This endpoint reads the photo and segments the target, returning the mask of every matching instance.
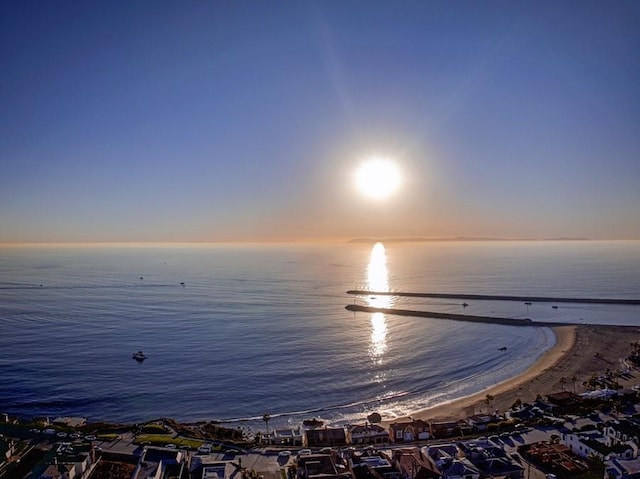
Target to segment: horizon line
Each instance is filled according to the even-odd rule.
[[[177,245],[192,246],[242,244],[289,244],[320,243],[330,244],[384,243],[455,242],[583,242],[629,242],[640,241],[640,238],[621,238],[595,239],[579,237],[535,238],[472,237],[459,236],[455,237],[396,237],[374,238],[323,238],[289,239],[236,240],[121,240],[117,241],[91,240],[85,241],[81,240],[75,241],[0,241],[0,247],[56,246],[108,246],[127,245],[134,246],[157,245]]]

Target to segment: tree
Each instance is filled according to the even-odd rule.
[[[377,424],[381,422],[382,420],[382,418],[380,414],[376,412],[373,413],[367,416],[367,420],[371,423],[373,424]]]
[[[564,376],[562,377],[561,377],[559,381],[561,385],[561,389],[564,393],[565,389],[565,385],[567,381],[567,380]]]
[[[266,425],[267,433],[266,431],[267,437],[269,434],[269,428],[268,424],[270,419],[270,415],[267,413],[266,412],[263,416],[263,421],[264,421]]]
[[[577,378],[575,374],[571,377],[571,380],[573,384],[573,389],[574,395],[576,392],[576,384]]]
[[[488,406],[489,411],[487,412],[490,413],[492,412],[492,405],[493,401],[495,398],[491,394],[487,394],[485,397],[485,402]]]

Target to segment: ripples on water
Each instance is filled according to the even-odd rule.
[[[457,301],[378,297],[356,298],[345,295],[346,289],[358,289],[640,298],[640,250],[638,242],[583,242],[579,243],[443,243],[372,245],[288,245],[4,248],[0,252],[0,410],[27,415],[84,415],[94,419],[136,421],[163,416],[186,420],[259,418],[268,410],[275,424],[296,423],[312,414],[336,421],[358,420],[374,409],[393,416],[473,392],[521,371],[554,342],[552,333],[542,328],[522,328],[348,312],[343,307],[353,300],[375,305],[551,320],[637,324],[637,306],[561,305],[554,310],[551,305],[477,301],[464,308]],[[138,349],[150,357],[141,365],[130,357]]]

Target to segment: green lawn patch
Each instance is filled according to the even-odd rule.
[[[161,425],[159,424],[147,424],[142,427],[142,433],[144,434],[155,435],[167,434],[168,430]]]
[[[144,444],[155,446],[165,446],[168,444],[175,444],[179,448],[185,448],[196,449],[201,446],[205,442],[200,440],[177,437],[173,437],[167,434],[141,434],[134,439],[134,443],[139,445]]]

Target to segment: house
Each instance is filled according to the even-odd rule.
[[[577,411],[581,400],[580,396],[569,391],[564,391],[546,395],[548,403],[554,407],[554,411],[563,414],[573,413]]]
[[[471,432],[471,429],[465,421],[459,420],[461,421],[454,421],[432,422],[430,425],[430,433],[433,438],[445,438],[457,436]]]
[[[409,442],[417,440],[425,440],[431,438],[431,429],[429,423],[419,419],[416,420],[392,423],[389,427],[389,435],[391,440],[395,442]]]
[[[139,457],[133,454],[115,453],[111,451],[104,451],[92,470],[91,478],[127,479],[131,479],[137,467]]]
[[[488,440],[483,440],[479,441],[471,441],[458,444],[460,452],[461,452],[460,457],[465,457],[471,460],[474,464],[487,458],[494,457],[506,457],[507,455],[503,448],[496,445]]]
[[[300,456],[297,460],[297,479],[337,479],[339,474],[331,455],[327,454],[310,454],[312,455]]]
[[[524,477],[524,468],[510,457],[502,447],[496,446],[492,441],[471,441],[460,445],[460,449],[464,456],[474,464],[481,472],[484,477],[503,477],[507,476],[512,479],[515,479]]]
[[[68,443],[61,443],[53,451],[53,455],[48,462],[46,469],[40,474],[39,478],[54,479],[67,479],[82,478],[90,468],[94,461],[91,448],[87,446],[82,447],[79,451]]]
[[[640,424],[634,420],[622,419],[618,421],[609,421],[605,423],[604,433],[607,437],[611,438],[613,442],[618,442],[625,443],[629,441],[633,441],[638,444],[640,437]]]
[[[146,479],[152,477],[171,477],[169,476],[181,477],[185,471],[186,467],[185,463],[186,457],[183,451],[161,447],[151,447],[147,446],[143,451],[132,479]]]
[[[456,459],[452,460],[443,461],[440,468],[443,479],[479,479],[480,475],[480,470],[467,459]]]
[[[54,464],[48,465],[44,472],[37,479],[74,479],[76,478],[74,466],[71,464],[60,464],[56,463]]]
[[[366,424],[364,425],[352,425],[348,427],[348,442],[352,444],[377,444],[389,442],[389,432],[380,426],[373,424]]]
[[[443,461],[457,459],[462,457],[458,448],[455,444],[441,444],[437,445],[431,445],[427,447],[427,453],[436,463],[438,466],[438,463]]]
[[[196,455],[192,457],[189,469],[189,474],[191,478],[206,479],[231,479],[236,477],[241,478],[240,469],[238,468],[229,461],[221,461],[212,455]]]
[[[628,460],[613,458],[613,459],[605,461],[605,479],[640,479],[640,459],[637,458]]]
[[[442,475],[438,469],[433,459],[428,455],[423,453],[420,449],[414,448],[410,449],[399,449],[394,451],[392,458],[392,464],[400,473],[402,479],[439,479]]]
[[[369,449],[354,451],[351,456],[350,463],[351,469],[356,479],[402,479],[399,471],[391,464],[391,460],[384,453]]]
[[[324,447],[343,446],[347,444],[345,429],[343,428],[330,428],[327,427],[319,429],[305,430],[305,442],[308,447]]]
[[[590,469],[588,464],[573,454],[567,446],[563,444],[552,444],[543,442],[530,444],[525,455],[529,457],[533,462],[541,465],[545,468],[559,473],[563,475],[579,474]]]
[[[496,423],[500,422],[501,418],[497,416],[482,414],[477,414],[479,415],[474,415],[467,418],[467,422],[470,427],[475,430],[481,432],[487,430],[489,424]]]
[[[3,464],[4,459],[8,459],[16,453],[16,442],[11,440],[6,441],[0,437],[0,453],[4,458],[0,460],[0,464]]]
[[[612,457],[619,457],[625,459],[632,459],[637,457],[637,446],[633,441],[625,442],[615,441],[596,430],[573,433],[563,433],[561,439],[563,444],[569,447],[570,451],[578,456],[587,459],[592,456],[598,457],[602,460]]]
[[[282,446],[302,446],[303,442],[303,434],[300,428],[295,429],[276,429],[269,432],[269,434],[262,435],[262,443],[266,444]]]

